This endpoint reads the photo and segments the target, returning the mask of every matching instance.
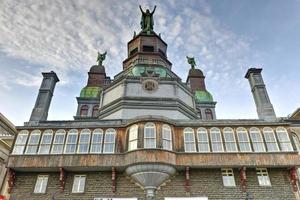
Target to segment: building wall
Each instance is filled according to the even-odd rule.
[[[104,172],[72,173],[68,172],[65,190],[62,194],[58,192],[55,196],[55,199],[60,200],[91,200],[95,197],[108,197],[112,198],[123,197],[136,197],[140,199],[145,199],[143,190],[132,182],[123,172],[117,172],[116,189],[116,193],[112,192],[111,172]],[[185,197],[190,196],[207,197],[215,200],[219,199],[238,200],[245,199],[247,193],[243,193],[240,186],[238,169],[234,170],[235,175],[236,187],[224,187],[222,182],[221,169],[203,169],[201,170],[191,169],[190,174],[190,192],[186,193],[184,185],[185,185],[185,179],[184,172],[179,172],[169,181],[165,185],[161,187],[157,193],[157,200],[162,200],[166,197]],[[292,190],[286,169],[268,169],[272,187],[259,187],[255,169],[247,169],[247,179],[248,191],[252,193],[255,200],[270,200],[295,199],[295,196]],[[11,197],[12,200],[22,200],[26,199],[37,200],[51,199],[52,195],[59,191],[59,173],[49,173],[48,188],[47,186],[46,194],[33,194],[34,187],[38,173],[32,173],[17,172],[15,185]],[[87,174],[85,192],[82,194],[71,194],[74,174]],[[44,174],[48,173],[40,173]]]

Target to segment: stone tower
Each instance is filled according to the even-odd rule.
[[[249,68],[245,76],[249,81],[251,89],[255,102],[258,115],[259,119],[270,121],[276,120],[276,117],[273,106],[270,101],[261,73],[262,69],[260,68]]]
[[[48,114],[48,112],[53,94],[54,90],[56,84],[59,80],[55,72],[52,71],[47,73],[42,73],[43,76],[43,80],[40,87],[36,102],[29,120],[30,122],[41,121],[47,120]]]

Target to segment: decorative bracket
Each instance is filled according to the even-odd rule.
[[[8,190],[7,190],[9,194],[10,194],[12,190],[15,183],[16,174],[15,171],[10,168],[8,170]]]
[[[185,190],[187,193],[190,192],[190,181],[189,183],[190,177],[190,169],[187,165],[185,168]]]
[[[116,191],[116,172],[115,167],[112,167],[112,192],[115,193]]]
[[[242,167],[240,170],[240,180],[243,193],[244,192],[248,191],[247,190],[246,177],[246,167]]]
[[[61,167],[59,168],[60,172],[59,180],[60,182],[60,191],[63,192],[65,188],[66,178],[66,170],[65,172],[64,168]]]
[[[297,182],[298,180],[297,169],[296,167],[292,167],[289,171],[291,183],[292,187],[294,192],[297,192],[298,190]]]

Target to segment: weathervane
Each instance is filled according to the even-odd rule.
[[[187,60],[187,61],[191,66],[192,69],[194,69],[196,65],[195,58],[194,57],[190,57],[186,56]]]
[[[101,54],[98,52],[97,58],[98,66],[102,66],[102,62],[105,60],[107,52],[106,52],[102,54]]]

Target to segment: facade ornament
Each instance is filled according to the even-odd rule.
[[[196,65],[195,58],[194,57],[190,57],[186,56],[187,60],[187,61],[191,66],[192,69],[194,69]]]
[[[65,188],[66,178],[66,173],[64,169],[64,168],[61,167],[59,168],[60,172],[59,180],[60,184],[60,191],[63,192]]]
[[[291,168],[289,172],[290,172],[290,178],[292,187],[294,192],[297,192],[298,190],[297,182],[298,182],[297,170],[296,167],[292,167],[294,168]]]
[[[10,168],[8,170],[8,193],[10,194],[12,191],[13,187],[15,184],[15,177],[16,179],[15,171]]]
[[[97,57],[97,61],[99,66],[102,66],[102,64],[106,57],[107,52],[106,52],[102,54],[101,55],[98,51]]]
[[[139,7],[142,13],[141,22],[140,21],[142,31],[144,31],[148,32],[153,31],[154,20],[153,19],[153,15],[155,11],[156,7],[156,4],[152,12],[150,12],[148,8],[145,13],[144,10],[143,12],[141,5]]]
[[[240,170],[240,180],[243,193],[244,192],[248,191],[247,190],[246,179],[246,167],[242,167]]]

